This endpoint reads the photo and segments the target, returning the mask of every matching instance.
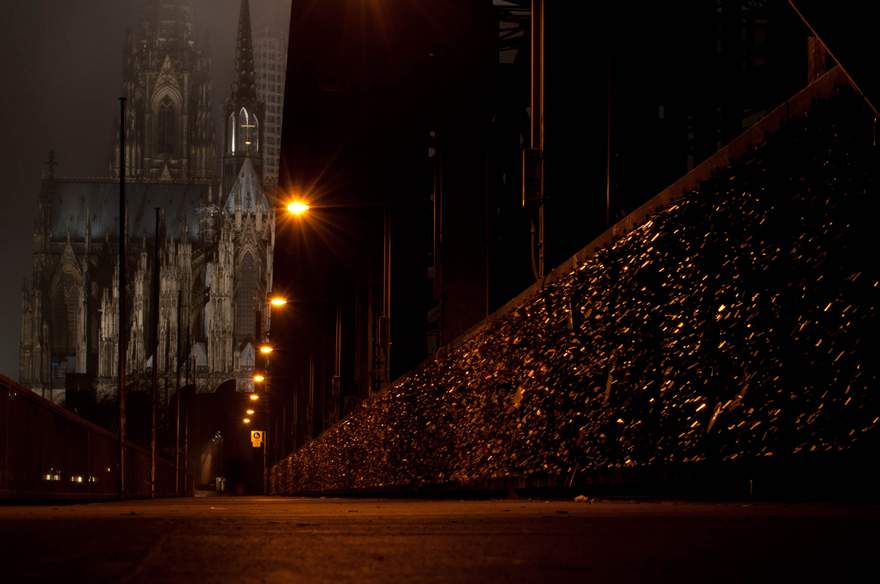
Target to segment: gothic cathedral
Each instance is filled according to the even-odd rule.
[[[275,216],[262,177],[265,107],[257,95],[249,1],[241,1],[235,60],[235,76],[225,109],[222,158],[217,161],[209,60],[193,39],[189,0],[144,0],[140,26],[128,36],[122,86],[127,99],[125,162],[126,190],[126,298],[118,298],[119,253],[118,153],[107,179],[73,179],[56,177],[52,157],[43,177],[33,239],[33,277],[23,292],[20,356],[20,382],[58,402],[73,388],[94,388],[100,397],[115,396],[120,325],[127,336],[126,367],[133,384],[146,380],[153,367],[158,367],[161,395],[170,396],[177,382],[194,384],[199,392],[213,392],[220,384],[234,379],[238,391],[253,391],[252,376],[257,360],[256,347],[268,332],[270,315],[265,299],[272,289]],[[159,302],[155,306],[150,292],[156,245],[159,250]],[[126,302],[128,319],[118,322],[119,302]],[[158,336],[152,336],[150,324],[158,312]],[[160,231],[156,234],[155,209],[160,209]]]

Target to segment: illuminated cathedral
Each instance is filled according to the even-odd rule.
[[[107,179],[73,179],[56,176],[52,156],[43,177],[33,237],[33,275],[23,291],[20,355],[20,382],[56,401],[64,400],[66,390],[92,387],[102,398],[116,394],[120,323],[127,336],[126,366],[133,384],[158,367],[162,396],[170,395],[179,379],[196,385],[198,391],[208,392],[233,379],[239,391],[253,390],[251,378],[256,364],[255,348],[269,329],[269,312],[265,300],[272,287],[275,216],[263,176],[264,106],[257,93],[249,1],[242,0],[236,45],[234,80],[225,106],[222,155],[218,157],[212,106],[211,62],[193,38],[189,0],[144,0],[139,26],[127,35],[122,88],[127,99],[125,175],[127,179],[126,246],[126,323],[118,322],[119,158],[115,153]],[[156,241],[159,247],[159,303],[152,302],[150,288],[155,268],[153,257]],[[158,312],[158,336],[153,338],[150,323]],[[158,238],[155,232],[155,208],[162,216]]]

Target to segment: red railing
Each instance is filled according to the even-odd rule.
[[[6,377],[0,374],[0,499],[106,499],[118,496],[118,440],[116,435],[85,420],[45,399]],[[133,498],[148,497],[150,492],[150,454],[148,450],[129,443],[126,448],[126,496]],[[175,487],[173,463],[159,460],[157,493],[163,496],[173,496]]]

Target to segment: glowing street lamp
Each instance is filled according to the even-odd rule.
[[[252,401],[256,401],[260,399],[259,395],[254,393],[252,393],[251,395],[250,393],[249,399]]]
[[[310,210],[310,205],[300,200],[292,200],[287,206],[287,210],[291,215],[298,216],[304,215],[306,213]]]
[[[269,301],[271,306],[278,308],[285,306],[289,302],[286,298],[279,296],[274,296]]]
[[[259,347],[260,354],[268,355],[272,353],[274,349],[271,345],[267,344],[264,344]]]
[[[255,410],[251,409],[247,409],[246,412],[247,415],[250,416],[254,415],[255,414]]]
[[[260,374],[255,374],[253,377],[253,381],[256,383],[261,383],[265,381],[266,379],[264,375]]]
[[[243,423],[247,425],[251,423],[251,419],[249,418],[244,418],[243,421]]]

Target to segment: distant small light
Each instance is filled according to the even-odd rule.
[[[261,345],[259,348],[260,353],[265,354],[267,355],[272,353],[274,349],[271,345],[265,344],[266,345]]]
[[[255,374],[253,377],[253,381],[257,383],[261,383],[265,381],[265,376],[261,374]]]
[[[256,401],[260,399],[259,395],[257,394],[250,394],[249,399],[252,401]]]
[[[246,425],[251,423],[251,419],[249,418],[244,418],[243,421],[244,425],[245,423]]]
[[[250,416],[255,414],[255,410],[251,409],[247,409],[249,410],[246,410],[246,414]]]

